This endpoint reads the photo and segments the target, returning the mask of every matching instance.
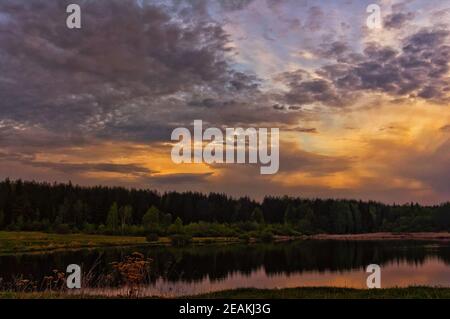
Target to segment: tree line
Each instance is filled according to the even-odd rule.
[[[6,179],[0,182],[0,230],[35,230],[61,232],[77,232],[138,235],[152,233],[161,235],[187,232],[196,236],[230,236],[262,230],[269,231],[274,234],[298,234],[329,233],[342,234],[386,231],[399,232],[426,231],[450,231],[450,202],[432,206],[423,206],[416,203],[387,205],[379,202],[339,199],[310,199],[298,197],[265,197],[260,203],[247,197],[233,198],[224,194],[213,193],[205,194],[194,192],[171,192],[161,193],[151,190],[99,186],[85,187],[71,184],[49,183]]]

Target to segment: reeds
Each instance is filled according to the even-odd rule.
[[[152,260],[137,252],[135,252],[130,255],[125,257],[121,261],[110,263],[111,271],[99,275],[96,271],[100,263],[101,255],[91,268],[82,274],[82,288],[80,292],[82,293],[84,289],[97,288],[121,288],[125,289],[126,293],[123,297],[134,298],[140,296],[140,289],[145,284],[149,283],[151,271],[150,267]],[[32,293],[36,292],[51,293],[79,293],[67,288],[66,279],[66,273],[55,268],[50,274],[39,280],[34,280],[22,275],[14,276],[11,280],[7,281],[0,276],[0,291],[20,293]]]

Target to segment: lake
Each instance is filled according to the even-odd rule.
[[[85,273],[90,270],[97,275],[111,271],[111,262],[120,260],[135,251],[140,252],[153,260],[151,267],[151,283],[142,289],[141,294],[172,297],[245,287],[264,288],[282,288],[306,286],[325,286],[366,288],[366,279],[368,275],[365,271],[368,264],[377,264],[381,266],[381,283],[383,288],[415,285],[438,286],[450,287],[450,243],[442,241],[334,241],[309,240],[281,243],[245,245],[210,245],[181,248],[169,247],[152,247],[114,248],[57,252],[44,254],[0,256],[0,276],[6,282],[15,276],[22,275],[28,279],[40,280],[45,276],[51,274],[53,269],[65,270],[68,264],[79,264]],[[114,288],[90,288],[84,292],[114,295],[125,294],[126,289]]]

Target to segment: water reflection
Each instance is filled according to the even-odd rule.
[[[94,266],[97,274],[110,271],[110,262],[119,260],[134,251],[138,251],[153,259],[152,268],[152,283],[145,290],[146,295],[160,295],[171,296],[222,290],[241,287],[276,288],[307,286],[328,286],[364,288],[366,279],[365,266],[374,263],[382,266],[382,287],[417,285],[450,286],[450,244],[445,242],[379,241],[303,241],[298,242],[258,245],[249,245],[210,246],[179,248],[168,247],[148,248],[87,250],[72,252],[61,252],[43,255],[0,256],[0,277],[7,278],[19,274],[38,279],[48,274],[54,269],[63,270],[70,263],[81,264],[85,272]],[[101,293],[120,294],[121,290],[110,290]]]

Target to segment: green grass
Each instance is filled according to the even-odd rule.
[[[14,232],[0,231],[0,255],[5,255],[25,253],[38,253],[59,250],[63,250],[87,248],[95,248],[119,246],[156,245],[166,245],[170,244],[170,239],[165,237],[160,238],[157,242],[148,243],[144,237],[118,236],[95,235],[83,234],[51,234],[40,232]],[[236,239],[230,238],[194,238],[194,244],[224,243],[236,241]]]
[[[322,287],[324,288],[299,288],[266,290],[250,289],[241,289],[224,291],[189,297],[184,297],[181,299],[450,299],[450,288],[417,287],[401,288],[379,289],[368,290],[364,289],[334,288]],[[96,299],[115,298],[89,295],[77,295],[52,292],[36,292],[30,293],[0,292],[0,299]]]
[[[99,235],[73,234],[50,234],[39,232],[8,232],[0,231],[0,255],[22,253],[28,253],[48,251],[67,249],[89,248],[115,246],[142,245],[147,243],[144,237],[107,236]]]
[[[323,287],[315,288],[304,287],[306,288],[274,289],[263,290],[257,289],[243,289],[231,290],[200,295],[192,298],[219,299],[450,299],[450,288],[418,287],[380,289],[360,289]]]

